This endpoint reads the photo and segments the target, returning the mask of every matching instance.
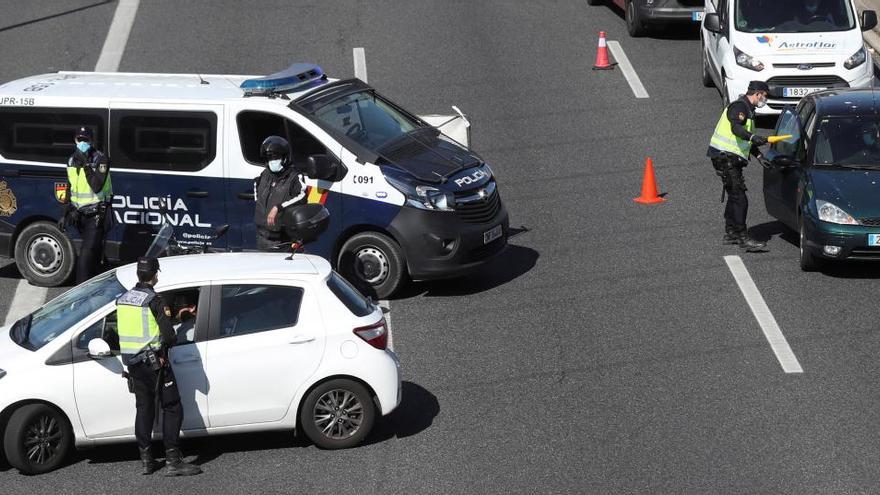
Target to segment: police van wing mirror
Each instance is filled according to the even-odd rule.
[[[716,33],[720,33],[722,30],[721,26],[720,17],[718,13],[710,13],[705,16],[704,21],[704,25],[705,29],[711,32]]]
[[[335,157],[324,154],[317,154],[308,156],[306,167],[305,174],[312,179],[323,180],[334,182],[340,181],[345,177],[347,170],[345,166]]]
[[[97,359],[112,357],[113,355],[108,343],[100,338],[94,338],[89,341],[88,346],[88,354],[90,358]]]
[[[861,14],[860,22],[862,31],[868,31],[873,29],[877,26],[878,22],[877,15],[874,10],[864,10]]]
[[[229,224],[225,224],[220,226],[215,230],[215,239],[218,238],[223,237],[227,232],[229,228]]]
[[[290,238],[305,243],[315,240],[319,235],[327,229],[330,219],[329,211],[323,205],[316,203],[312,203],[293,207],[284,211],[281,224]]]

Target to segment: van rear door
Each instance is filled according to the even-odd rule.
[[[161,224],[170,223],[180,244],[202,244],[211,239],[215,228],[227,222],[225,204],[223,166],[223,150],[218,137],[223,135],[223,105],[173,104],[172,110],[145,103],[111,102],[110,123],[110,155],[114,198],[113,205],[114,226],[108,234],[108,255],[115,254],[123,261],[133,260],[144,253]],[[222,238],[213,243],[214,247],[226,248],[226,239]]]

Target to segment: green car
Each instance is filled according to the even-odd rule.
[[[792,135],[787,139],[772,145],[766,156],[763,185],[764,199],[768,213],[798,233],[800,241],[800,266],[805,271],[817,270],[827,260],[880,260],[880,112],[880,94],[869,88],[818,91],[803,98],[795,109],[786,108],[778,119],[775,135]]]

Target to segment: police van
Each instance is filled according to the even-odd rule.
[[[720,91],[724,105],[744,94],[750,81],[759,80],[766,82],[770,89],[767,105],[755,111],[759,114],[779,114],[785,105],[794,105],[805,95],[824,89],[871,86],[873,77],[873,65],[862,35],[877,25],[876,12],[864,9],[859,15],[853,0],[706,0],[701,33],[702,47],[702,81],[705,86],[716,86]]]
[[[0,256],[14,257],[21,274],[36,286],[56,286],[68,280],[74,270],[78,239],[71,240],[56,227],[61,211],[55,192],[64,187],[67,159],[72,152],[75,129],[83,125],[93,131],[96,147],[110,156],[114,197],[105,254],[110,261],[129,261],[143,253],[161,224],[171,223],[180,242],[210,243],[216,227],[229,223],[230,229],[213,247],[235,251],[255,248],[253,179],[263,171],[259,146],[268,135],[284,136],[291,144],[293,164],[328,163],[340,172],[330,180],[307,179],[308,202],[324,204],[331,214],[329,229],[306,250],[329,259],[346,277],[378,297],[388,297],[410,279],[421,280],[457,276],[484,263],[506,248],[509,220],[490,166],[467,147],[469,126],[464,115],[417,117],[358,79],[338,80],[328,78],[319,66],[299,63],[271,76],[66,72],[29,77],[0,85]]]

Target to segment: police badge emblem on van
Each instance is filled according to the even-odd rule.
[[[0,181],[0,216],[4,216],[8,217],[13,215],[17,210],[17,201],[15,196],[11,189],[9,189],[6,182]]]

